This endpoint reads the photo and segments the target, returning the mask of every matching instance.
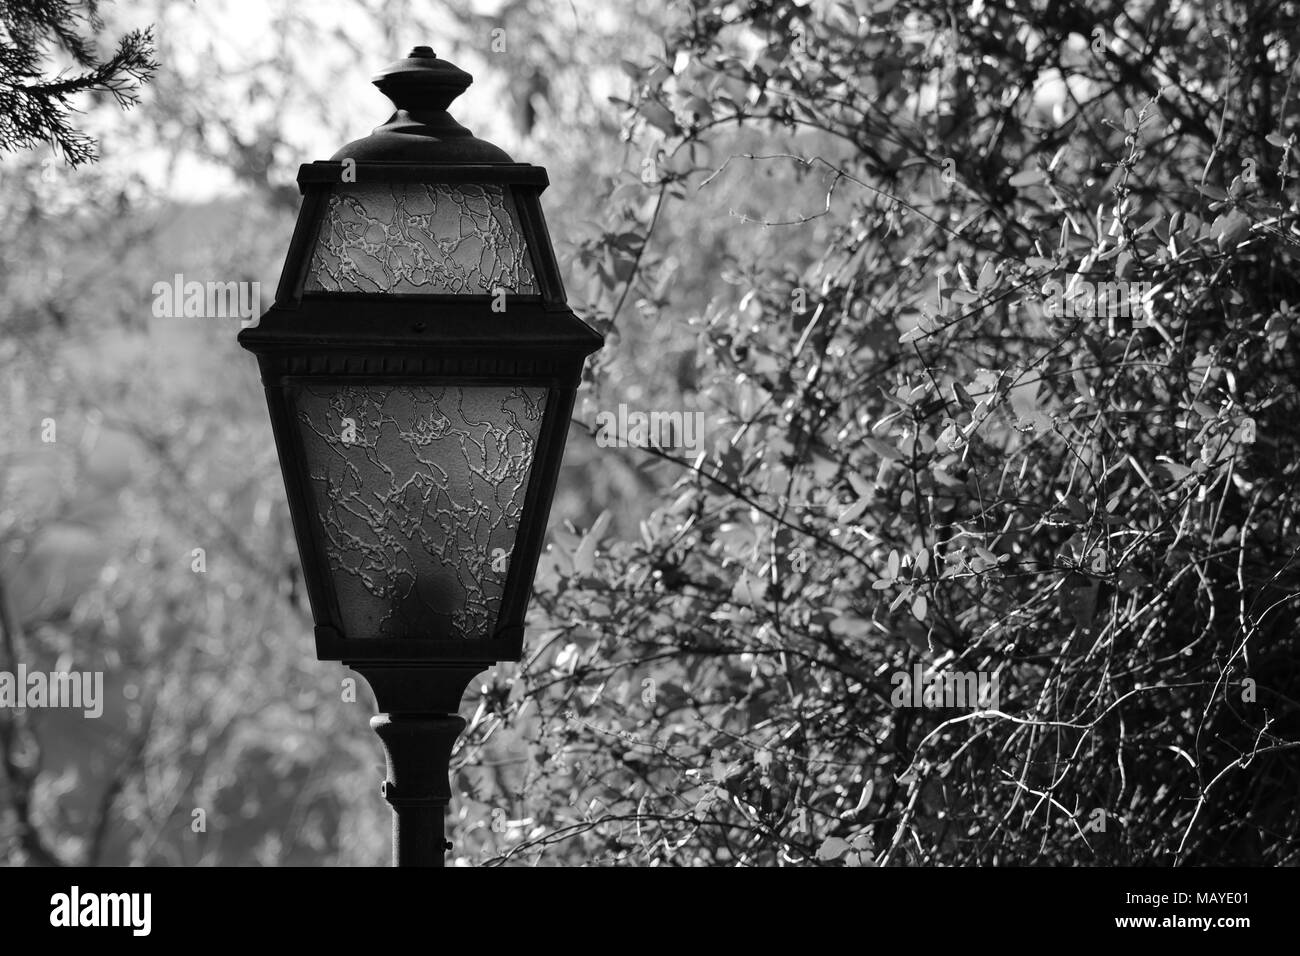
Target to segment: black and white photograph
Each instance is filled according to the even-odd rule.
[[[503,932],[528,898],[553,922],[565,904],[470,873],[385,875],[351,899],[326,869],[859,869],[810,883],[763,876],[785,913],[889,916],[974,940],[935,900],[1042,925],[1052,936],[1248,944],[1252,930],[1290,927],[1300,835],[1300,0],[0,0],[0,890],[24,894],[5,927],[96,940],[226,941],[231,913],[249,921],[338,906],[340,923],[458,921],[445,907],[414,903],[431,888],[486,899]],[[678,892],[757,895],[722,875]],[[630,902],[647,883],[619,874],[604,889]],[[292,938],[330,940],[332,923],[313,915]]]

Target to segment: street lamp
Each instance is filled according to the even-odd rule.
[[[381,71],[372,81],[398,108],[386,123],[324,161],[300,166],[298,181],[304,199],[273,306],[238,341],[257,355],[314,621],[318,658],[342,661],[369,681],[382,712],[370,722],[384,744],[389,770],[382,791],[394,811],[393,864],[443,866],[450,752],[465,723],[456,711],[473,676],[498,661],[521,659],[525,615],[583,362],[604,340],[570,311],[537,197],[548,182],[544,168],[518,163],[453,120],[446,109],[473,79],[423,45]]]

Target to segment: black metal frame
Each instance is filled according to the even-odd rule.
[[[349,168],[339,161],[302,165],[298,181],[305,198],[273,306],[238,338],[242,346],[257,354],[314,620],[318,658],[356,663],[482,663],[521,659],[523,624],[563,454],[565,438],[585,357],[603,345],[603,339],[565,305],[563,285],[537,197],[548,181],[544,170],[525,164],[475,164],[465,165],[359,162]],[[488,639],[384,638],[345,634],[325,551],[315,522],[303,451],[288,391],[298,386],[340,383],[405,385],[506,384],[547,388],[546,404],[495,630]],[[491,295],[410,295],[304,292],[304,285],[330,187],[372,183],[495,183],[511,188],[539,290],[536,294],[508,294],[505,312],[493,312]]]

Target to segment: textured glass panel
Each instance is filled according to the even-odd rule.
[[[402,184],[371,184],[335,188],[331,193],[309,268],[304,290],[352,293],[492,294],[498,288],[521,294],[536,292],[533,272],[512,195],[501,185]]]
[[[495,627],[507,571],[507,558],[513,551],[546,398],[545,388],[510,386],[331,386],[300,386],[293,395],[294,411],[304,446],[314,510],[325,544],[346,637],[489,638]]]

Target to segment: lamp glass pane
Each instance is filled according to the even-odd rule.
[[[499,288],[519,295],[537,292],[534,272],[512,193],[505,186],[490,184],[391,184],[338,185],[331,191],[303,290],[312,292],[493,295]]]
[[[290,398],[306,461],[313,519],[323,540],[346,638],[485,638],[493,635],[523,507],[547,393],[546,388],[517,386],[305,385],[292,388]]]

